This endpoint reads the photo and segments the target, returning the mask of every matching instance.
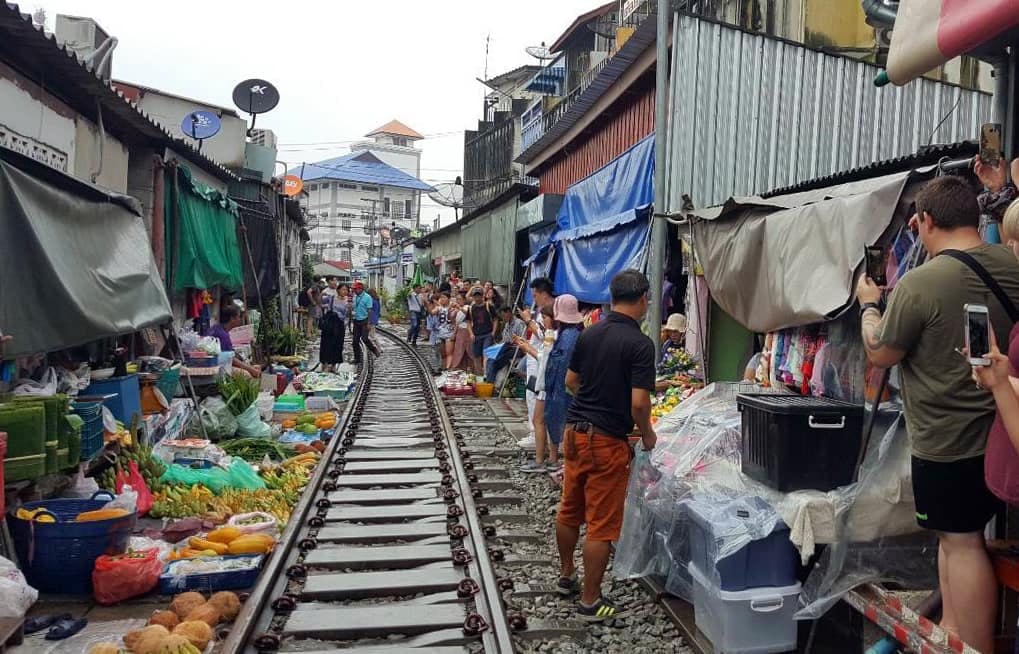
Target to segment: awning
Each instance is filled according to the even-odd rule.
[[[247,295],[245,299],[248,305],[256,306],[259,300],[264,301],[278,294],[279,288],[279,252],[277,246],[277,224],[270,212],[270,207],[263,201],[254,202],[238,200],[239,214],[239,221],[244,230],[241,234],[240,244],[244,277],[244,289]]]
[[[0,281],[0,329],[15,338],[5,349],[8,356],[20,356],[66,348],[117,335],[130,333],[171,319],[171,312],[136,199],[110,193],[0,146]]]
[[[857,270],[862,262],[865,247],[876,242],[889,227],[903,192],[914,173],[906,172],[806,192],[763,199],[759,197],[732,199],[720,207],[692,211],[694,247],[713,298],[732,318],[755,332],[766,333],[777,329],[820,322],[837,314],[851,303]]]
[[[243,272],[236,228],[237,204],[217,191],[201,184],[192,178],[190,170],[183,165],[166,169],[166,190],[164,202],[166,229],[167,272],[168,286],[173,292],[182,292],[187,289],[209,289],[217,286],[236,291],[242,288]]]
[[[1011,0],[900,0],[887,61],[887,79],[897,85],[903,85],[956,57],[970,52],[1012,28],[1019,26],[1019,2]]]
[[[555,292],[572,294],[580,300],[591,303],[603,303],[609,301],[609,282],[615,274],[629,267],[642,267],[649,234],[654,172],[654,139],[650,135],[591,175],[568,188],[558,214],[556,229],[548,240],[557,244],[554,268]]]
[[[543,68],[530,80],[526,86],[526,90],[545,95],[562,95],[563,87],[565,83],[566,75],[566,69],[561,57],[555,62]]]

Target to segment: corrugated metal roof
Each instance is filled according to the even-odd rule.
[[[618,7],[618,2],[613,0],[603,5],[578,16],[571,24],[552,44],[549,48],[549,52],[557,52],[563,48],[566,42],[578,29],[594,20],[607,14],[614,9]]]
[[[861,168],[919,152],[929,143],[956,143],[979,136],[980,125],[991,118],[991,95],[923,78],[905,87],[876,88],[872,82],[879,69],[869,64],[681,14],[676,17],[672,57],[666,211],[681,209],[686,194],[698,208],[717,205],[732,197],[746,197]]]
[[[587,89],[583,91],[557,122],[514,160],[520,163],[528,163],[577,123],[579,119],[585,115],[592,106],[619,78],[645,50],[656,41],[656,20],[645,20],[618,52],[608,60]]]
[[[944,160],[962,159],[975,156],[980,150],[976,142],[965,141],[960,143],[937,145],[922,148],[918,152],[908,155],[871,163],[867,165],[813,179],[762,193],[761,197],[766,198],[824,188],[887,175],[927,166],[935,165]]]
[[[95,70],[80,60],[73,51],[58,43],[55,36],[34,25],[30,15],[20,13],[18,5],[4,2],[0,10],[0,59],[34,79],[45,79],[47,92],[59,97],[80,113],[95,121],[97,99],[102,108],[104,128],[127,145],[140,143],[157,144],[171,148],[206,171],[225,181],[240,179],[229,170],[200,152],[187,142],[172,135],[163,127],[98,76]]]
[[[385,186],[432,192],[434,188],[415,177],[385,163],[368,151],[362,151],[311,164],[292,168],[288,174],[301,175],[305,182],[323,179],[356,182],[381,186]]]

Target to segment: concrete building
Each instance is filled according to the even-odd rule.
[[[289,173],[302,176],[304,183],[302,206],[308,211],[312,254],[316,259],[350,262],[355,270],[363,270],[370,258],[379,258],[388,253],[395,228],[411,231],[419,226],[421,193],[433,191],[431,187],[419,179],[421,152],[413,144],[423,136],[398,121],[392,121],[367,135],[374,140],[355,143],[347,155],[294,168]]]

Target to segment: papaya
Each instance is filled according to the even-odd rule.
[[[270,537],[264,537],[254,534],[248,534],[236,539],[229,544],[229,553],[234,555],[249,554],[264,554],[269,550],[274,542]]]
[[[222,543],[196,537],[191,537],[188,542],[188,543],[191,548],[203,551],[209,550],[221,555],[227,553],[229,549],[227,544]]]
[[[208,533],[205,540],[210,541],[213,543],[227,544],[233,540],[241,536],[242,532],[238,528],[228,525],[217,529]]]
[[[112,509],[102,509],[80,513],[76,518],[76,522],[85,522],[98,521],[123,517],[130,514],[127,510],[118,508]]]

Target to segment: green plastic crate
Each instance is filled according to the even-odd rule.
[[[81,458],[82,430],[84,422],[81,417],[74,414],[69,414],[64,416],[63,423],[68,433],[67,439],[68,443],[67,462],[66,466],[70,468],[77,466]]]
[[[41,406],[15,406],[8,404],[0,406],[0,431],[8,432],[8,447],[4,463],[5,481],[32,481],[45,474],[46,466],[45,409]]]

